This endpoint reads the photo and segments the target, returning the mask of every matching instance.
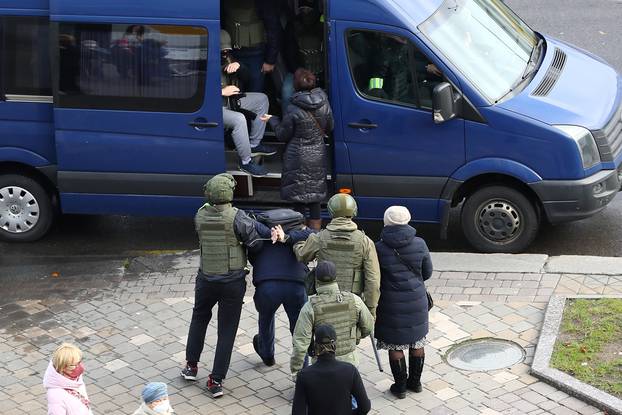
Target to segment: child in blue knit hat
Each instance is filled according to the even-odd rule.
[[[148,384],[143,388],[142,397],[143,402],[139,408],[135,411],[133,415],[169,415],[174,413],[174,411],[170,404],[167,388],[166,384],[159,382],[153,382]]]

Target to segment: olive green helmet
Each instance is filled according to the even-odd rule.
[[[354,198],[348,194],[342,193],[338,193],[330,198],[328,202],[328,210],[332,218],[343,217],[356,217],[358,209],[356,202]]]
[[[232,175],[225,173],[219,174],[210,179],[204,186],[204,193],[209,203],[215,205],[230,203],[233,199],[234,191],[236,185],[236,181]]]

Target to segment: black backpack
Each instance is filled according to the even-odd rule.
[[[299,212],[289,209],[275,209],[273,210],[265,211],[257,214],[256,219],[260,222],[271,228],[280,224],[285,232],[286,232],[303,224],[305,220],[304,216]]]

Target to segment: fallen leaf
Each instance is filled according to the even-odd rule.
[[[580,349],[581,352],[583,353],[587,353],[587,348],[585,346],[581,346]]]
[[[51,275],[51,277],[56,278],[60,277],[60,273],[58,272],[52,272]]]

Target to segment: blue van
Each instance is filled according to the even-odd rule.
[[[483,252],[521,252],[533,241],[542,222],[558,223],[590,217],[603,209],[616,195],[622,184],[622,78],[602,58],[532,30],[500,0],[321,0],[323,9],[326,83],[335,116],[335,129],[329,141],[331,190],[351,193],[358,202],[360,219],[379,219],[388,206],[398,204],[411,208],[418,222],[440,224],[442,235],[446,234],[450,208],[460,206],[462,228],[471,245]],[[202,185],[209,176],[226,171],[234,172],[239,184],[238,204],[259,208],[278,204],[279,164],[269,166],[273,173],[261,180],[236,171],[235,154],[225,146],[220,91],[220,5],[218,1],[180,0],[0,0],[0,238],[27,242],[44,236],[57,213],[152,215],[192,215],[202,202]],[[144,29],[143,53],[133,55],[126,34],[136,24]]]

